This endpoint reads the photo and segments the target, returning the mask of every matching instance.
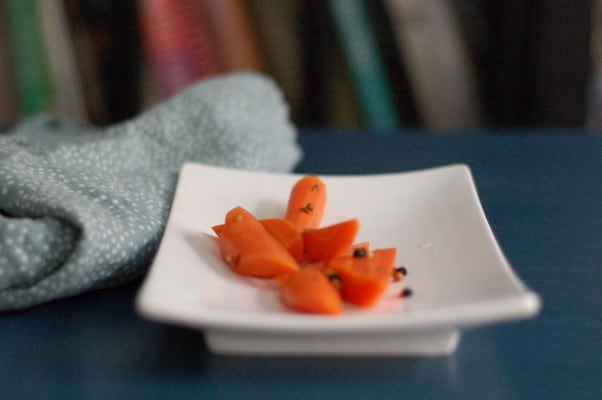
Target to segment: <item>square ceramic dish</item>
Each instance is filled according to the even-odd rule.
[[[469,168],[464,165],[453,165],[417,171],[373,175],[321,176],[327,187],[328,197],[323,226],[354,217],[361,223],[356,241],[369,241],[372,247],[397,247],[397,264],[407,267],[408,275],[400,283],[393,283],[376,306],[365,310],[348,306],[343,315],[335,317],[302,314],[288,310],[280,302],[271,282],[236,275],[222,262],[211,226],[222,223],[226,212],[240,204],[260,218],[283,216],[291,187],[301,175],[245,171],[197,164],[185,164],[181,170],[172,208],[159,249],[136,300],[137,309],[145,318],[201,329],[210,350],[218,353],[251,354],[441,355],[453,352],[457,346],[462,328],[531,317],[540,310],[540,298],[520,281],[502,253],[484,215]],[[405,286],[413,290],[412,297],[402,298],[398,295]]]

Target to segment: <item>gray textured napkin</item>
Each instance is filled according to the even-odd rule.
[[[252,74],[234,74],[203,81],[133,119],[104,129],[87,127],[42,115],[25,122],[10,132],[0,136],[0,310],[19,309],[55,299],[76,295],[89,290],[114,286],[140,275],[148,266],[158,246],[169,212],[179,170],[183,163],[189,161],[254,170],[290,171],[300,159],[302,153],[296,143],[296,132],[288,118],[288,109],[277,86],[269,78]]]

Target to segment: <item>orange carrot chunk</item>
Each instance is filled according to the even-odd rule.
[[[343,301],[362,307],[369,307],[376,303],[389,284],[394,266],[396,252],[396,248],[388,248],[384,249],[379,249],[369,252],[367,255],[358,257],[354,256],[348,256],[340,257],[330,260],[327,264],[327,268],[334,272],[340,280],[340,294]]]
[[[314,175],[308,175],[299,179],[292,188],[289,197],[285,218],[289,220],[300,230],[311,229],[318,228],[322,220],[326,202],[326,188],[324,182],[318,177]]]
[[[362,250],[368,252],[370,247],[370,245],[369,241],[365,241],[363,242],[355,243],[351,245],[348,249],[343,252],[340,256],[352,256],[356,250]]]
[[[216,233],[215,234],[219,236],[221,232],[222,232],[225,225],[226,224],[220,224],[212,226],[212,230]]]
[[[281,300],[284,304],[292,309],[303,312],[334,315],[342,313],[342,302],[338,292],[321,270],[312,268],[303,268],[292,274],[286,276],[280,279],[281,287],[280,296]]]
[[[384,274],[383,279],[390,278],[394,269],[395,262],[396,256],[396,248],[382,248],[374,250],[371,254],[374,259],[375,264],[384,266],[380,272]]]
[[[324,270],[326,266],[326,262],[324,261],[316,261],[314,262],[310,262],[302,263],[300,266],[303,268],[311,268],[320,270]]]
[[[302,236],[300,231],[296,229],[296,228],[291,221],[285,219],[275,218],[271,218],[269,219],[259,219],[259,221],[267,231],[283,245],[296,260],[298,262],[300,262],[304,253],[304,245]],[[218,236],[226,224],[212,225],[212,229]]]
[[[263,219],[259,220],[266,230],[282,244],[298,263],[300,262],[304,253],[304,242],[301,233],[290,220],[284,219],[273,218],[271,219]]]
[[[359,229],[359,222],[355,218],[339,223],[316,229],[307,230],[302,233],[304,243],[306,260],[310,262],[319,261],[327,261],[341,255],[351,247],[354,242],[356,234]]]
[[[235,273],[243,275],[270,278],[296,271],[299,267],[297,262],[278,240],[272,236],[254,216],[242,207],[236,207],[227,213],[225,223],[222,227],[213,230],[218,232],[218,241],[222,257]]]

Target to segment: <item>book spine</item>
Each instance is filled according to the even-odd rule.
[[[207,18],[220,58],[226,71],[261,71],[265,70],[263,57],[255,30],[251,25],[250,14],[245,2],[241,0],[199,0]]]
[[[268,72],[273,75],[277,82],[281,86],[287,101],[290,106],[292,119],[297,122],[301,114],[304,82],[305,78],[303,69],[302,50],[302,39],[298,30],[301,7],[297,1],[253,1],[247,2],[250,8],[252,25],[256,27],[259,42],[263,51]]]
[[[23,116],[32,115],[45,111],[51,98],[52,90],[46,64],[46,60],[42,43],[39,23],[34,0],[7,0],[11,46],[14,57],[17,86],[20,102],[20,109]]]
[[[107,100],[105,95],[99,67],[99,57],[95,40],[85,19],[85,5],[82,0],[63,0],[65,14],[67,21],[68,31],[71,38],[77,70],[77,75],[81,85],[87,122],[97,125],[105,124],[107,120]]]
[[[13,56],[11,50],[9,41],[8,20],[7,10],[4,4],[0,4],[0,129],[8,128],[18,121],[19,117],[19,103],[15,81],[15,73],[13,63]]]
[[[362,0],[329,0],[335,25],[357,94],[361,109],[368,127],[379,133],[390,133],[400,125],[393,97],[376,39],[373,32],[367,8]]]
[[[137,3],[128,1],[98,0],[78,0],[81,10],[86,29],[90,34],[91,42],[94,50],[101,89],[104,100],[105,124],[115,123],[134,116],[139,110],[140,49],[138,37],[139,30],[136,18],[137,12]]]
[[[352,130],[359,130],[365,123],[359,101],[348,66],[343,56],[340,52],[335,53],[330,61],[330,70],[332,75],[327,88],[333,95],[326,98],[329,102],[328,109],[329,114],[326,123],[331,126]]]
[[[414,96],[409,79],[408,74],[398,49],[391,19],[383,1],[368,1],[367,3],[373,23],[374,33],[377,39],[391,89],[399,116],[404,128],[417,127],[420,123],[419,116]]]
[[[481,114],[479,109],[475,84],[476,75],[472,68],[455,16],[450,3],[445,0],[422,1],[418,0],[384,0],[391,15],[399,50],[405,63],[411,85],[415,94],[420,114],[425,126],[430,129],[455,131],[460,129],[477,128],[481,123]]]
[[[36,0],[36,4],[39,15],[44,47],[46,51],[49,69],[55,91],[55,95],[53,99],[54,110],[56,114],[72,118],[79,121],[87,121],[84,98],[76,62],[72,39],[68,31],[67,21],[63,1],[54,1]]]
[[[597,2],[593,5],[592,14],[591,48],[592,66],[592,71],[589,84],[588,95],[587,114],[585,120],[585,127],[589,133],[602,133],[602,2]]]
[[[191,0],[140,0],[139,5],[139,19],[142,43],[147,57],[152,65],[158,80],[166,96],[174,94],[195,81],[219,72],[220,68],[201,8]]]
[[[331,88],[331,83],[333,76],[332,60],[337,47],[332,43],[335,39],[328,7],[324,7],[323,0],[302,0],[300,7],[300,21],[299,25],[301,32],[301,56],[304,78],[302,105],[301,111],[303,124],[307,126],[324,126],[329,123],[331,99],[333,95]]]

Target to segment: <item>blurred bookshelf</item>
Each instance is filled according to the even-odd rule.
[[[0,126],[4,131],[29,116],[43,111],[82,122],[103,126],[129,119],[197,82],[230,73],[251,71],[269,75],[279,84],[290,107],[292,121],[300,128],[327,127],[377,131],[385,133],[427,130],[450,132],[487,129],[544,128],[602,131],[601,17],[599,0],[545,1],[511,0],[496,2],[485,0],[41,0],[0,0]]]

